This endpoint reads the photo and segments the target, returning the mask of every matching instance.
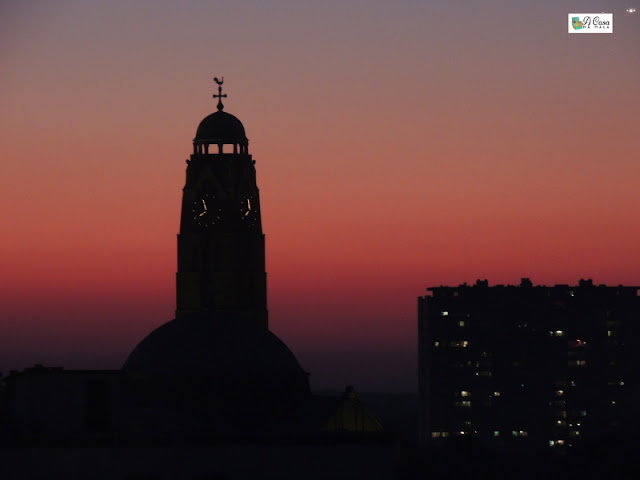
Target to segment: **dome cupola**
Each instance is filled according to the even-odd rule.
[[[217,77],[213,79],[218,85],[218,94],[212,96],[219,99],[217,107],[218,111],[204,118],[200,123],[193,141],[194,145],[194,154],[221,154],[225,153],[242,154],[248,154],[248,140],[246,136],[244,127],[241,121],[233,115],[223,111],[224,107],[222,99],[228,96],[222,93],[223,78],[218,79]],[[229,151],[225,151],[225,145],[230,145],[233,147],[227,147]]]

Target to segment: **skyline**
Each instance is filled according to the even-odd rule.
[[[640,285],[638,166],[640,97],[636,84],[640,74],[640,16],[625,13],[626,2],[547,2],[524,6],[494,0],[481,13],[440,1],[429,7],[413,1],[394,4],[361,1],[312,3],[303,7],[285,2],[220,2],[214,7],[194,0],[181,10],[170,2],[100,3],[68,2],[5,6],[0,23],[0,53],[5,68],[0,88],[2,138],[1,190],[3,233],[0,326],[0,371],[40,363],[71,368],[117,368],[147,332],[175,316],[176,242],[185,165],[198,122],[215,110],[213,76],[225,77],[225,109],[243,121],[256,165],[266,240],[270,324],[310,373],[313,388],[341,387],[352,382],[358,390],[407,390],[415,387],[417,300],[429,287],[488,279],[491,285],[530,279],[536,284],[576,283],[583,277],[598,283]],[[567,12],[613,10],[615,27],[612,35],[567,35]],[[541,18],[533,27],[520,24],[520,19]]]

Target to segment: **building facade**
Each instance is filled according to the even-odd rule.
[[[526,278],[518,286],[491,285],[485,280],[469,286],[427,288],[431,295],[418,298],[420,419],[420,440],[422,445],[439,445],[454,437],[473,437],[496,449],[537,450],[548,448],[560,452],[582,440],[598,438],[632,429],[636,422],[633,405],[640,397],[640,376],[637,369],[640,365],[640,306],[639,287],[595,285],[591,280],[580,280],[578,285],[535,286]]]

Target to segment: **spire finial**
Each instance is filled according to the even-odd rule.
[[[214,94],[212,98],[218,98],[218,103],[217,107],[219,111],[223,110],[224,106],[222,102],[222,98],[226,98],[227,96],[226,94],[222,94],[222,86],[224,78],[222,76],[219,80],[217,77],[214,77],[214,81],[218,86],[218,95]]]

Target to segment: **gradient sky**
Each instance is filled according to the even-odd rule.
[[[0,3],[0,371],[39,363],[77,368],[119,368],[129,351],[152,329],[172,318],[175,305],[176,238],[186,163],[198,122],[215,109],[213,76],[225,76],[226,109],[243,120],[257,168],[267,246],[270,328],[287,343],[310,373],[314,388],[355,386],[357,390],[413,390],[416,383],[416,298],[429,286],[467,284],[486,277],[491,284],[516,283],[528,276],[535,284],[576,283],[582,277],[598,283],[640,285],[640,14],[625,14],[626,1],[385,1],[381,0],[299,1],[15,1]],[[614,12],[613,35],[568,35],[567,12]]]

